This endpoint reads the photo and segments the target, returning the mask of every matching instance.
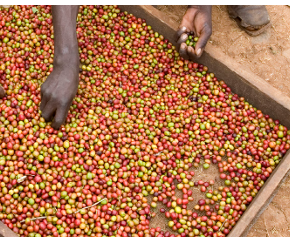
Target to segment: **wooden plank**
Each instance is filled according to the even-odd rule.
[[[0,221],[0,237],[18,237],[18,235],[8,228],[4,223]]]
[[[273,172],[259,192],[240,219],[227,237],[246,237],[251,228],[255,223],[258,218],[268,206],[274,197],[278,190],[280,185],[282,184],[285,179],[289,174],[290,166],[290,150],[287,153]]]

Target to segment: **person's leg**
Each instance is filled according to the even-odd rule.
[[[268,28],[271,26],[270,20],[266,7],[262,5],[255,6],[253,5],[247,5],[239,6],[233,5],[235,6],[228,6],[228,9],[230,17],[236,20],[237,24],[247,33],[252,36],[256,36],[262,33]]]

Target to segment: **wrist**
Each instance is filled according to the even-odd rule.
[[[79,56],[78,47],[68,48],[70,47],[64,47],[61,52],[55,52],[54,57],[54,63],[53,61],[54,68],[62,68],[73,67],[78,70],[79,70],[80,61],[79,60]]]

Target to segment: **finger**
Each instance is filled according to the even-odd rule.
[[[49,101],[49,97],[45,95],[47,94],[44,93],[43,85],[41,88],[41,99],[40,110],[43,111],[46,106],[47,102]]]
[[[54,106],[54,102],[53,104],[50,100],[46,105],[42,112],[42,116],[47,122],[52,120],[54,116],[56,109]]]
[[[3,98],[5,96],[5,92],[3,88],[0,86],[0,98]]]
[[[177,31],[175,34],[175,41],[177,41],[183,33],[185,33],[187,29],[186,28],[185,26],[181,26]]]
[[[66,120],[69,108],[69,106],[63,106],[65,107],[61,107],[57,109],[56,114],[54,118],[54,120],[51,125],[54,129],[58,130],[63,123],[64,125],[65,120]]]
[[[180,56],[184,58],[185,59],[189,59],[187,52],[187,47],[186,43],[182,43],[180,46],[179,52]]]
[[[185,33],[183,33],[180,37],[177,42],[178,45],[180,45],[185,42],[186,42],[187,38],[188,40],[188,35]]]
[[[202,51],[203,52],[208,40],[210,37],[212,32],[211,27],[207,25],[207,26],[204,27],[200,35],[198,36],[199,38],[196,44],[195,49],[196,56],[199,57],[202,55]]]
[[[44,109],[46,106],[47,102],[45,101],[48,101],[43,98],[45,97],[41,97],[40,109],[43,114]]]
[[[194,48],[192,46],[188,46],[187,49],[187,53],[190,59],[193,60],[197,57],[196,56]]]

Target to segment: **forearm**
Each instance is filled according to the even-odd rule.
[[[78,60],[78,44],[76,30],[76,20],[78,12],[79,6],[72,6],[52,6],[53,25],[54,29],[54,66],[58,65],[68,58],[74,59],[77,58]],[[70,57],[73,55],[77,55],[77,57]]]

